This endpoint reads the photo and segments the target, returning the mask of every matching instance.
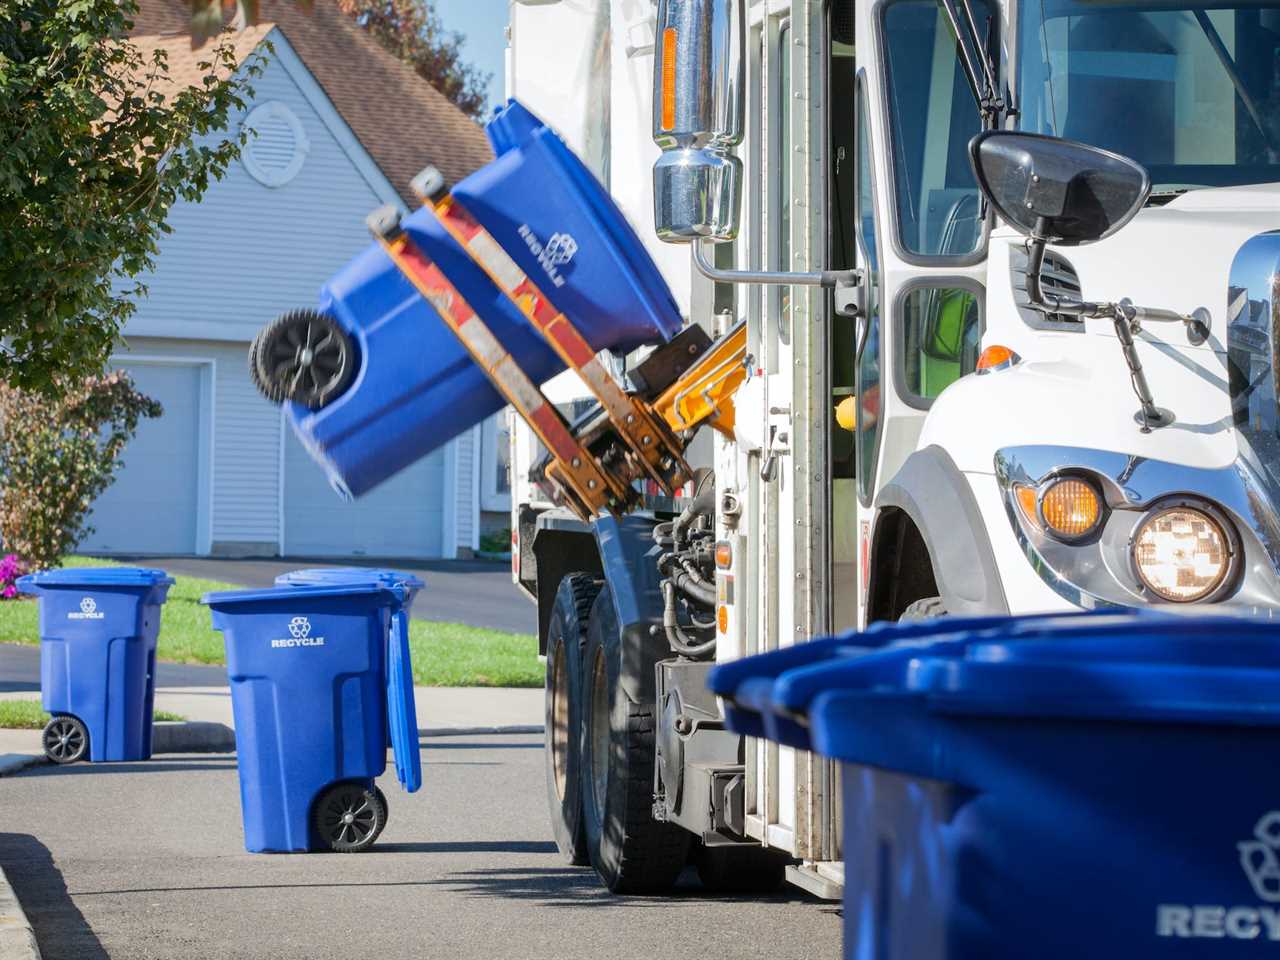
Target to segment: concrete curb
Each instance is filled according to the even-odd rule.
[[[41,954],[32,928],[12,888],[9,884],[2,869],[0,869],[0,960],[41,960]]]
[[[234,730],[223,724],[215,722],[189,721],[185,722],[158,722],[153,725],[152,753],[198,753],[203,752],[234,753],[236,749]]]
[[[544,734],[544,724],[534,725],[510,725],[488,726],[454,727],[444,727],[429,729],[419,729],[419,738],[429,738],[459,736],[492,735],[535,734]]]
[[[234,754],[236,749],[234,729],[220,723],[191,721],[187,722],[159,722],[154,725],[152,754],[215,753]],[[420,739],[447,737],[544,734],[543,724],[513,724],[446,727],[419,729],[418,734]],[[0,777],[12,774],[31,766],[48,763],[44,754],[0,753]],[[0,955],[0,960],[8,960],[6,956]]]

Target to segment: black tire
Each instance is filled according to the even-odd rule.
[[[700,847],[693,856],[698,875],[705,889],[718,893],[772,893],[781,886],[785,878],[785,869],[790,860],[786,855],[762,847],[744,845],[729,847]]]
[[[283,314],[260,331],[250,349],[251,376],[259,390],[274,403],[293,401],[311,409],[318,409],[330,403],[343,393],[353,380],[356,370],[356,351],[352,339],[331,316],[312,310],[295,310]]]
[[[343,853],[361,852],[371,847],[385,826],[387,817],[386,809],[378,789],[358,782],[344,782],[327,787],[316,800],[313,810],[313,825],[322,849]]]
[[[587,625],[593,601],[600,592],[601,582],[590,575],[574,572],[561,580],[553,605],[547,632],[545,698],[545,761],[548,808],[556,845],[565,862],[575,865],[589,864],[582,810],[582,787],[580,783],[580,733],[584,714],[582,706],[582,659]]]
[[[42,730],[42,744],[46,757],[55,764],[71,764],[87,758],[89,749],[89,736],[85,724],[77,717],[66,714],[60,714],[52,717]]]
[[[621,636],[610,592],[606,586],[595,599],[589,619],[584,661],[582,747],[583,815],[591,864],[606,887],[617,894],[655,894],[669,891],[686,864],[691,836],[682,829],[652,818],[657,708],[655,704],[634,702],[619,681],[623,658]]]
[[[376,841],[382,832],[389,818],[389,805],[385,793],[375,783],[374,792],[383,809],[383,817],[381,822],[378,826],[375,834],[371,843]]]
[[[946,616],[948,612],[944,602],[941,597],[927,597],[915,601],[908,605],[899,617],[897,622],[912,622]]]

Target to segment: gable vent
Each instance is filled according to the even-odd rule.
[[[243,148],[241,158],[246,170],[263,185],[274,188],[283,186],[295,178],[300,171],[310,147],[301,121],[287,105],[278,101],[269,101],[254,108],[244,120],[243,126],[249,133],[249,139]]]
[[[1063,328],[1077,330],[1085,326],[1079,317],[1054,313],[1046,314],[1028,307],[1027,278],[1028,252],[1022,245],[1010,245],[1010,252],[1013,295],[1023,320],[1034,328],[1045,329]],[[1077,300],[1081,299],[1081,285],[1074,267],[1062,256],[1049,250],[1045,256],[1041,276],[1041,286],[1044,293]]]

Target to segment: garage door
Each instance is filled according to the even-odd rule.
[[[165,413],[159,418],[141,420],[137,433],[126,449],[114,483],[96,500],[89,523],[96,529],[80,547],[87,551],[114,553],[191,554],[196,552],[202,410],[202,368],[198,365],[125,365],[140,391],[162,403]]]
[[[297,439],[291,427],[285,425],[284,542],[286,556],[305,557],[333,557],[352,556],[429,558],[442,556],[443,451],[436,452],[355,501],[345,502],[330,488],[321,468],[313,461]]]

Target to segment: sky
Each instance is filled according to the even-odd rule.
[[[434,0],[435,7],[445,27],[464,36],[465,40],[462,49],[464,59],[473,64],[483,72],[491,74],[489,90],[491,103],[496,106],[504,101],[504,71],[505,31],[508,21],[508,0]]]

